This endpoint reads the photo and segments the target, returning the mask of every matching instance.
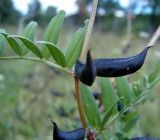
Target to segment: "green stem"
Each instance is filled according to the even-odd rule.
[[[16,60],[14,59],[25,60],[34,61],[42,63],[49,65],[49,66],[62,71],[74,77],[74,75],[73,71],[70,70],[66,68],[64,68],[52,62],[48,61],[44,59],[34,58],[36,57],[31,57],[17,56],[11,56],[7,57],[0,57],[0,60]]]

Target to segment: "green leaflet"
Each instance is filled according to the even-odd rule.
[[[53,58],[56,62],[58,64],[62,66],[63,67],[67,66],[66,65],[66,59],[63,53],[62,52],[55,44],[43,41],[39,41],[38,43],[45,44],[46,46],[49,50]]]
[[[56,16],[52,18],[46,29],[42,38],[43,41],[52,42],[50,43],[57,44],[60,32],[62,28],[65,16],[65,11],[63,11],[61,10]],[[42,51],[44,55],[44,56],[47,60],[49,58],[51,54],[49,53],[48,48],[45,47],[45,45],[42,46]]]
[[[32,21],[28,23],[24,29],[22,36],[32,41],[34,40],[35,35],[37,27],[37,22]],[[23,55],[26,55],[28,51],[28,47],[27,49],[23,44],[19,44],[22,46],[23,50]]]
[[[124,116],[122,116],[122,120],[124,124],[123,126],[123,130],[124,132],[128,132],[134,127],[136,122],[137,122],[138,118],[138,116],[137,112],[130,112]]]
[[[85,36],[88,21],[87,21],[84,28],[77,29],[79,30],[74,34],[73,38],[67,47],[65,53],[66,58],[67,62],[67,67],[71,68],[75,63],[79,56],[81,52]]]
[[[115,77],[116,86],[118,94],[121,99],[122,96],[122,101],[124,105],[129,104],[127,103],[131,103],[129,102],[133,100],[131,99],[135,99],[135,96],[129,84],[128,80],[124,77],[117,77],[116,79]]]
[[[135,96],[137,97],[142,93],[143,89],[142,83],[139,81],[134,81],[132,84],[132,89],[134,93]]]
[[[0,53],[1,53],[5,45],[5,43],[4,38],[2,34],[0,34]]]
[[[104,129],[105,126],[108,121],[114,112],[115,110],[115,106],[117,106],[117,105],[118,97],[117,99],[112,105],[111,107],[110,105],[110,109],[109,107],[103,118],[102,119],[101,125],[101,129]]]
[[[100,128],[101,121],[100,119],[100,115],[99,111],[98,106],[94,98],[90,89],[85,85],[81,83],[80,87],[81,91],[81,96],[84,109],[86,116],[91,125],[95,128]]]
[[[17,40],[11,37],[9,37],[9,34],[5,33],[0,33],[3,34],[7,41],[8,41],[9,45],[17,55],[21,56],[22,54],[22,49],[20,45]]]
[[[151,83],[155,81],[158,77],[160,73],[160,62],[159,60],[156,64],[156,66],[153,72],[151,72],[148,76],[148,82]]]
[[[36,45],[30,40],[24,37],[20,36],[13,35],[15,36],[11,36],[11,37],[20,39],[28,49],[32,51],[33,53],[34,54],[40,58],[41,58],[42,60],[43,56],[41,52],[37,45]]]
[[[4,47],[6,42],[5,41],[4,36],[1,34],[0,35],[0,53],[1,53]],[[0,28],[0,33],[3,33],[7,32],[5,30]]]
[[[11,37],[7,37],[8,43],[9,41],[10,46],[15,52],[17,55],[22,56],[22,51],[21,47],[17,41],[15,41],[17,40]]]
[[[106,111],[107,111],[109,110],[111,106],[113,106],[117,100],[118,98],[115,91],[113,86],[109,78],[101,78],[100,80],[101,92],[102,98],[102,102],[104,106]],[[116,112],[117,107],[116,106],[115,104],[114,111],[112,112]]]
[[[32,41],[33,41],[35,36],[37,25],[38,25],[37,22],[32,21],[28,23],[24,29],[22,36],[23,36]]]

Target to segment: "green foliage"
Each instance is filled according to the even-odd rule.
[[[132,89],[134,93],[135,96],[138,97],[142,91],[142,87],[143,89],[142,84],[140,81],[134,81],[132,84]]]
[[[138,81],[129,82],[126,77],[121,77],[115,78],[115,88],[110,79],[106,78],[102,78],[100,79],[101,99],[97,101],[93,96],[90,88],[83,84],[80,85],[81,95],[83,105],[86,116],[90,127],[96,129],[99,139],[113,138],[118,139],[123,139],[130,138],[130,134],[139,118],[137,113],[135,110],[138,103],[144,102],[149,92],[156,83],[160,80],[159,73],[159,62],[158,62],[155,69],[152,73],[148,75],[144,74],[141,79],[136,80]],[[71,40],[67,46],[65,52],[61,50],[59,46],[57,45],[60,32],[63,24],[65,13],[64,11],[60,11],[50,22],[45,31],[41,41],[34,42],[34,38],[36,33],[37,26],[37,22],[31,22],[26,26],[22,35],[11,35],[0,30],[0,52],[3,47],[4,42],[7,41],[14,52],[18,55],[16,58],[23,59],[28,58],[42,62],[56,68],[66,71],[75,72],[70,69],[74,65],[76,61],[79,57],[81,52],[85,36],[86,30],[88,24],[81,28],[76,32]],[[32,121],[32,127],[27,123],[23,114],[24,110],[23,106],[19,106],[19,103],[17,99],[21,95],[17,95],[7,96],[3,100],[4,94],[0,94],[0,106],[2,107],[4,103],[7,108],[9,101],[13,105],[15,110],[11,112],[8,108],[6,112],[1,108],[4,112],[1,111],[3,119],[8,122],[7,118],[13,119],[8,116],[14,115],[15,118],[20,116],[20,120],[25,124],[19,126],[18,130],[15,127],[13,122],[10,126],[7,124],[0,121],[0,128],[4,129],[0,133],[0,139],[8,139],[4,135],[8,135],[8,129],[15,128],[17,132],[20,129],[20,133],[26,135],[30,135],[34,136],[34,129],[38,126]],[[66,114],[72,118],[71,111],[67,112],[62,106],[61,109],[58,113]],[[36,56],[30,57],[25,56],[30,51]],[[122,108],[117,107],[119,101],[122,101]],[[51,59],[47,60],[51,55],[55,62],[51,62]],[[58,105],[56,103],[52,106],[58,106],[60,101],[58,101]],[[112,128],[108,128],[113,122]],[[5,59],[5,57],[0,57],[1,60]],[[47,117],[51,114],[52,113],[48,112]],[[15,84],[15,77],[12,79]],[[60,80],[60,84],[64,83]],[[66,101],[64,105],[66,108]],[[28,76],[31,78],[34,76]],[[67,79],[67,83],[70,85]],[[39,93],[42,90],[38,90]],[[15,93],[19,93],[17,90]],[[107,129],[107,135],[105,133]],[[26,110],[27,113],[25,115],[29,114]],[[35,117],[38,121],[40,120]],[[31,111],[30,114],[34,112]],[[45,76],[49,73],[45,74]],[[11,81],[8,77],[9,81]],[[11,91],[7,92],[10,93]]]
[[[52,43],[56,45],[58,41],[58,38],[60,34],[60,30],[61,31],[64,20],[65,15],[65,11],[61,11],[53,18],[52,19],[48,25],[45,31],[44,30],[44,34],[42,38],[43,41],[47,41]],[[49,58],[50,57],[50,53],[49,53],[47,48],[45,46],[42,50],[43,53],[45,58]]]
[[[20,44],[13,38],[12,37],[8,37],[9,35],[10,34],[2,33],[4,35],[10,46],[17,55],[21,56],[22,54],[22,50]]]
[[[114,88],[110,80],[111,79],[105,78],[101,78],[100,85],[101,86],[102,102],[105,108],[105,111],[109,111],[111,106],[115,105],[115,101],[116,103],[117,101],[117,96]],[[114,111],[112,112],[116,112],[117,107],[115,106],[113,108]]]
[[[125,105],[130,103],[131,100],[135,98],[134,94],[126,78],[124,77],[117,77],[116,79],[115,77],[116,86],[118,93],[119,97],[120,97],[124,98],[122,100]]]
[[[6,46],[6,42],[3,35],[1,33],[0,36],[0,55],[3,50],[4,46]],[[1,29],[0,28],[0,32],[4,32],[5,34],[5,30]]]
[[[117,106],[117,101],[115,101],[115,103],[113,105],[109,105],[110,107],[106,112],[103,118],[102,117],[101,128],[102,130],[104,129],[106,124],[109,121],[110,118],[113,114],[115,114],[115,106]],[[117,109],[117,108],[116,109]],[[117,110],[116,110],[117,111]]]
[[[6,39],[15,53],[19,56],[23,56],[27,54],[30,51],[36,56],[40,58],[40,59],[44,58],[47,59],[51,56],[52,56],[56,63],[60,66],[65,67],[69,67],[69,68],[73,66],[77,58],[79,57],[83,43],[87,24],[84,28],[79,29],[75,35],[74,36],[72,41],[68,47],[66,52],[64,56],[63,52],[58,48],[57,44],[61,29],[62,29],[63,24],[65,15],[65,11],[60,11],[56,16],[52,18],[46,29],[42,38],[43,41],[39,41],[39,47],[38,45],[34,43],[34,39],[36,32],[37,27],[37,23],[32,21],[26,25],[23,32],[21,36],[17,35],[11,35],[2,31],[0,31],[1,35],[2,33]]]
[[[13,37],[7,36],[6,38],[10,45],[11,48],[12,46],[12,48],[15,52],[17,55],[21,56],[22,54],[22,50],[20,45],[19,44]]]
[[[55,44],[43,41],[39,41],[38,43],[43,44],[47,45],[46,46],[49,50],[53,58],[56,62],[58,64],[62,66],[63,67],[67,66],[66,65],[66,59],[63,53],[57,46],[56,44],[55,46]]]
[[[153,72],[150,73],[148,77],[148,82],[151,83],[157,79],[158,76],[159,78],[160,68],[160,62],[159,60],[156,64],[156,66]]]
[[[37,47],[39,46],[37,46],[30,40],[24,37],[20,36],[13,35],[8,37],[16,38],[20,39],[28,49],[32,51],[33,53],[34,54],[38,57],[42,59],[43,57],[43,56],[39,48]]]
[[[34,41],[35,36],[37,27],[37,22],[32,21],[28,23],[24,29],[22,36],[23,36],[32,41]],[[23,46],[23,55],[27,54],[28,51],[27,47]]]
[[[134,127],[138,119],[138,115],[137,112],[130,112],[125,115],[121,117],[123,123],[124,123],[123,127],[123,131],[127,133],[128,132]]]
[[[88,21],[85,22],[85,26],[84,28],[80,28],[74,35],[73,38],[67,47],[66,52],[65,50],[65,54],[67,61],[67,65],[69,68],[73,66],[74,65],[76,61],[79,56],[82,49],[83,44],[86,31],[87,25],[88,25]]]
[[[85,113],[87,118],[89,122],[93,127],[99,129],[97,128],[101,128],[100,127],[101,122],[100,115],[99,111],[98,106],[93,96],[91,91],[86,85],[82,84],[81,85],[81,95],[82,101],[84,108]]]

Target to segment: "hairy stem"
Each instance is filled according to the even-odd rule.
[[[27,57],[15,56],[11,56],[9,57],[0,57],[0,60],[17,60],[15,59],[24,60],[35,61],[43,63],[49,65],[51,67],[55,68],[64,72],[74,77],[74,75],[73,71],[70,70],[66,68],[64,68],[56,64],[51,62],[44,59],[41,59],[33,57]]]
[[[87,125],[84,112],[81,99],[80,88],[80,82],[78,78],[76,76],[75,78],[75,83],[76,97],[78,107],[79,113],[83,128],[87,128]]]

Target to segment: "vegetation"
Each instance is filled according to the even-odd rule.
[[[87,133],[87,140],[100,139],[101,140],[110,139],[130,139],[139,136],[146,136],[159,137],[158,124],[156,118],[149,122],[147,116],[143,116],[143,113],[147,113],[145,108],[150,111],[150,105],[154,103],[159,104],[159,100],[155,99],[157,98],[155,85],[160,80],[159,75],[159,61],[155,62],[156,59],[149,56],[143,68],[135,74],[124,77],[118,77],[114,79],[104,78],[97,78],[92,87],[89,87],[81,83],[73,68],[81,53],[81,59],[84,59],[82,54],[86,54],[87,50],[83,50],[83,44],[87,37],[89,42],[89,35],[85,37],[86,30],[92,29],[91,24],[94,20],[93,18],[95,10],[92,14],[90,22],[85,21],[85,26],[79,29],[78,29],[68,44],[63,40],[66,35],[72,32],[65,29],[63,31],[62,28],[65,15],[65,11],[60,11],[50,22],[44,31],[41,39],[35,40],[35,38],[38,22],[31,22],[24,28],[22,33],[18,35],[13,35],[3,29],[0,30],[0,61],[1,65],[0,74],[0,105],[1,109],[0,130],[0,139],[52,139],[51,135],[52,131],[50,123],[47,119],[52,119],[54,126],[56,126],[55,122],[58,124],[59,130],[68,130],[68,126],[72,130],[82,127]],[[91,41],[92,57],[95,58],[111,57],[116,56],[122,56],[122,47],[119,45],[124,36],[120,37],[112,33],[109,33],[93,32]],[[135,46],[146,46],[145,41],[135,38],[132,39]],[[141,50],[142,48],[131,47],[129,54],[132,55]],[[159,36],[159,28],[158,30],[155,41],[151,40],[151,45],[153,45]],[[96,99],[94,95],[95,90],[100,92],[99,97]],[[158,49],[155,47],[148,53],[154,53]],[[13,60],[7,63],[1,61],[3,60]],[[149,70],[151,63],[154,69],[155,70]],[[62,29],[63,37],[59,36]],[[76,100],[78,105],[78,110],[75,104]],[[155,108],[155,112],[159,112],[158,108]],[[29,60],[34,62],[23,61],[21,60]],[[75,81],[75,90],[74,87],[73,78]],[[76,98],[72,95],[76,93]],[[108,48],[113,45],[112,49]],[[10,49],[6,47],[10,45]],[[106,47],[106,40],[108,45]],[[148,126],[154,126],[149,128]]]

